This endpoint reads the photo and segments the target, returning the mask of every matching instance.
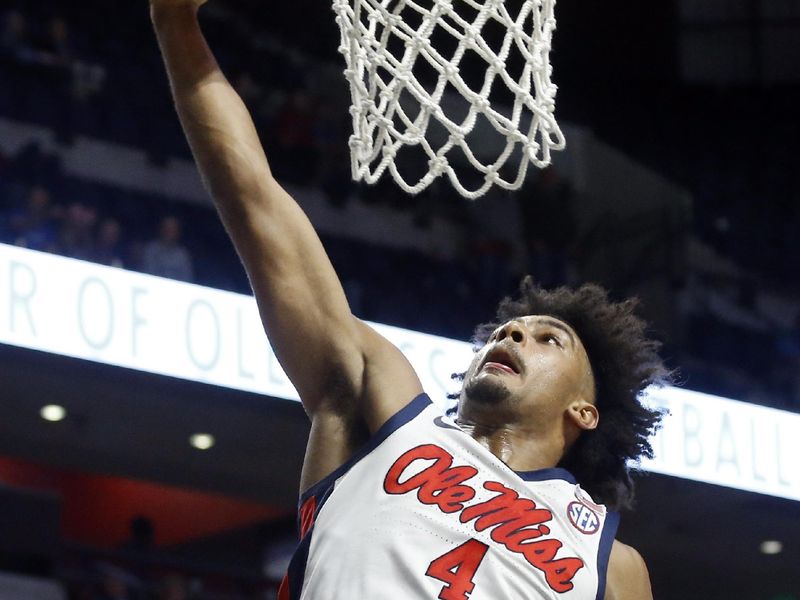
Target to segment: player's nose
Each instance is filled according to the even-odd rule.
[[[497,335],[496,340],[498,342],[505,340],[508,338],[515,343],[522,345],[524,345],[527,340],[527,333],[521,323],[515,320],[516,321],[511,321],[502,326]]]

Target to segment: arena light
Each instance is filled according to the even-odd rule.
[[[781,541],[775,540],[764,540],[760,545],[760,552],[767,555],[773,555],[780,554],[783,550],[783,545]]]
[[[280,367],[263,332],[254,298],[0,244],[0,303],[0,343],[27,348],[297,401],[298,395]],[[656,457],[641,464],[645,470],[800,501],[800,435],[800,415],[677,388],[665,388],[650,391],[649,401],[671,412],[654,441]],[[375,328],[400,348],[414,365],[426,390],[436,402],[446,403],[446,394],[457,389],[449,375],[464,370],[472,357],[472,347],[467,343],[374,323]]]
[[[190,436],[190,444],[195,448],[201,450],[207,450],[211,448],[215,445],[216,441],[213,435],[206,433],[196,433]]]
[[[67,411],[63,406],[52,404],[43,406],[40,410],[40,415],[42,419],[51,422],[59,422],[65,419],[67,415]]]

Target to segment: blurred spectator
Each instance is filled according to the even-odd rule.
[[[126,571],[118,567],[108,564],[103,564],[98,567],[101,577],[101,585],[99,593],[95,595],[94,600],[135,600],[134,590],[140,586],[138,581]]]
[[[125,550],[145,554],[151,552],[154,548],[154,526],[152,521],[148,517],[141,515],[137,515],[129,521],[129,537],[120,547]]]
[[[470,279],[479,285],[483,296],[493,297],[495,295],[503,293],[508,289],[509,283],[513,278],[512,271],[513,247],[505,240],[495,237],[487,236],[476,229],[469,239],[465,252],[463,263],[472,266],[472,272]]]
[[[234,88],[251,111],[253,112],[254,116],[260,116],[264,93],[262,88],[248,71],[243,71],[236,76],[233,82]]]
[[[326,194],[332,205],[339,207],[344,206],[353,190],[353,186],[350,175],[348,146],[347,142],[348,136],[347,130],[349,125],[346,119],[348,115],[337,106],[324,102],[320,104],[313,128],[314,144],[319,160],[317,174],[319,186]]]
[[[193,281],[193,269],[191,256],[187,248],[180,243],[182,233],[180,220],[173,216],[167,216],[161,220],[158,237],[145,245],[142,256],[142,271],[159,276],[185,281]]]
[[[95,600],[96,596],[94,586],[86,582],[81,582],[70,585],[68,595],[69,600]]]
[[[122,231],[120,223],[115,219],[111,217],[104,218],[99,227],[93,261],[102,264],[120,268],[124,268],[122,244]]]
[[[54,65],[68,66],[74,57],[69,28],[66,20],[60,17],[55,17],[48,23],[47,30],[47,34],[41,47],[45,51],[44,59]]]
[[[569,256],[575,240],[577,226],[572,207],[572,190],[568,183],[562,179],[555,167],[551,165],[540,172],[539,177],[533,187],[530,194],[518,195],[525,246],[528,252],[529,270],[541,286],[548,288],[567,283],[568,265]]]
[[[0,56],[5,56],[21,62],[30,61],[32,58],[32,50],[28,34],[28,27],[26,18],[22,13],[14,9],[10,9],[4,14],[3,19],[2,33],[0,33]]]
[[[13,212],[10,218],[11,239],[15,245],[39,251],[52,252],[57,251],[58,229],[56,217],[58,213],[57,208],[52,206],[49,192],[43,186],[35,186],[30,190],[25,207],[18,211]]]
[[[185,577],[177,574],[173,574],[162,579],[158,586],[156,600],[187,600],[189,597],[189,586]]]
[[[62,255],[77,259],[90,261],[94,259],[96,246],[95,233],[95,228],[97,221],[97,212],[95,208],[84,203],[76,201],[71,203],[67,209],[60,229],[58,241],[58,250]]]
[[[276,138],[280,148],[273,156],[277,158],[280,165],[278,172],[281,177],[294,183],[303,183],[315,179],[317,168],[317,157],[314,145],[314,130],[315,119],[313,101],[309,94],[301,89],[296,89],[289,97],[286,104],[277,117],[276,130]]]
[[[21,148],[12,158],[10,162],[10,169],[14,174],[15,178],[21,181],[32,185],[36,184],[53,185],[58,179],[61,173],[61,167],[60,160],[56,155],[45,152],[38,141],[32,141]]]
[[[794,327],[790,330],[779,333],[777,341],[778,354],[784,359],[779,365],[776,374],[780,387],[782,388],[790,406],[795,409],[800,408],[800,312],[795,319]]]

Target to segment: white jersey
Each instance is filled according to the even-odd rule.
[[[556,468],[516,473],[442,414],[423,394],[391,418],[353,458],[301,496],[301,542],[293,558],[279,596],[280,600],[540,600],[603,600],[607,563],[619,516],[594,503],[566,470]]]

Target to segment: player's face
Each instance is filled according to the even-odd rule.
[[[464,416],[496,417],[500,419],[517,418],[540,419],[547,416],[557,417],[571,401],[578,399],[594,402],[594,384],[588,357],[579,337],[569,325],[550,316],[535,315],[515,319],[504,324],[492,333],[486,344],[476,355],[465,377],[459,411]]]

